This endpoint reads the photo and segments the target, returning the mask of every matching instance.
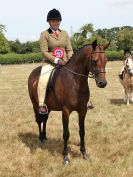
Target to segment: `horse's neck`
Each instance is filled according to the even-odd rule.
[[[72,58],[71,61],[66,64],[66,65],[70,70],[79,74],[81,74],[88,75],[88,71],[85,64],[85,58],[82,56],[81,56],[77,58],[76,56]]]

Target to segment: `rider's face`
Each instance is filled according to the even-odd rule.
[[[62,21],[56,20],[50,20],[49,23],[50,27],[54,30],[56,31],[59,27],[61,22]]]

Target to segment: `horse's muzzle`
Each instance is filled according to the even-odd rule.
[[[105,80],[99,80],[97,81],[96,82],[96,83],[99,88],[103,88],[106,87],[107,83],[107,81]]]

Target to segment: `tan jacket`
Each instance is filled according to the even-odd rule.
[[[70,39],[66,31],[62,30],[59,29],[58,37],[58,39],[50,28],[49,27],[49,29],[41,33],[40,38],[40,46],[41,52],[44,58],[49,61],[53,63],[54,63],[55,56],[52,55],[53,53],[54,48],[59,47],[63,48],[64,50],[64,61],[66,61],[71,57],[73,53],[73,49],[72,48]]]

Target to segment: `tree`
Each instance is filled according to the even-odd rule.
[[[132,45],[133,47],[133,30],[126,29],[122,29],[124,30],[119,31],[117,35],[117,41],[118,49],[131,48],[133,49]]]
[[[27,53],[38,52],[40,51],[39,42],[40,41],[29,42],[31,41],[29,41],[25,43],[21,43],[19,40],[19,39],[14,40],[16,41],[10,41],[10,45],[11,51],[19,54],[23,54]]]
[[[19,39],[14,40],[16,41],[11,41],[9,42],[11,50],[11,52],[18,53],[19,53],[19,52],[21,48],[21,41],[20,43]]]
[[[128,34],[129,33],[132,31],[133,31],[133,27],[129,26],[124,26],[122,27],[115,27],[108,29],[104,28],[106,29],[100,29],[96,30],[96,33],[103,38],[106,39],[111,42],[109,48],[111,50],[118,50],[116,49],[120,50],[126,47],[126,46],[130,46],[132,44],[128,41],[130,40],[126,41],[123,39],[126,38],[128,36],[130,37],[132,36]],[[127,32],[127,35],[126,37],[126,33],[124,38],[124,35],[123,33]]]
[[[5,36],[4,33],[5,30],[6,32],[5,27],[4,25],[0,25],[0,54],[5,54],[9,52],[10,50],[8,41]]]
[[[86,36],[90,33],[91,35],[93,32],[93,24],[87,24],[85,25],[80,28],[81,34],[84,38],[88,38],[88,36]]]
[[[91,43],[96,39],[97,39],[99,44],[103,44],[103,43],[108,41],[104,38],[103,38],[94,31],[93,26],[92,24],[85,24],[85,25],[81,27],[79,32],[73,34],[73,36],[71,38],[72,46],[74,51],[86,44],[90,44]]]
[[[2,32],[6,31],[5,26],[1,24],[0,25],[0,33],[4,33]]]

